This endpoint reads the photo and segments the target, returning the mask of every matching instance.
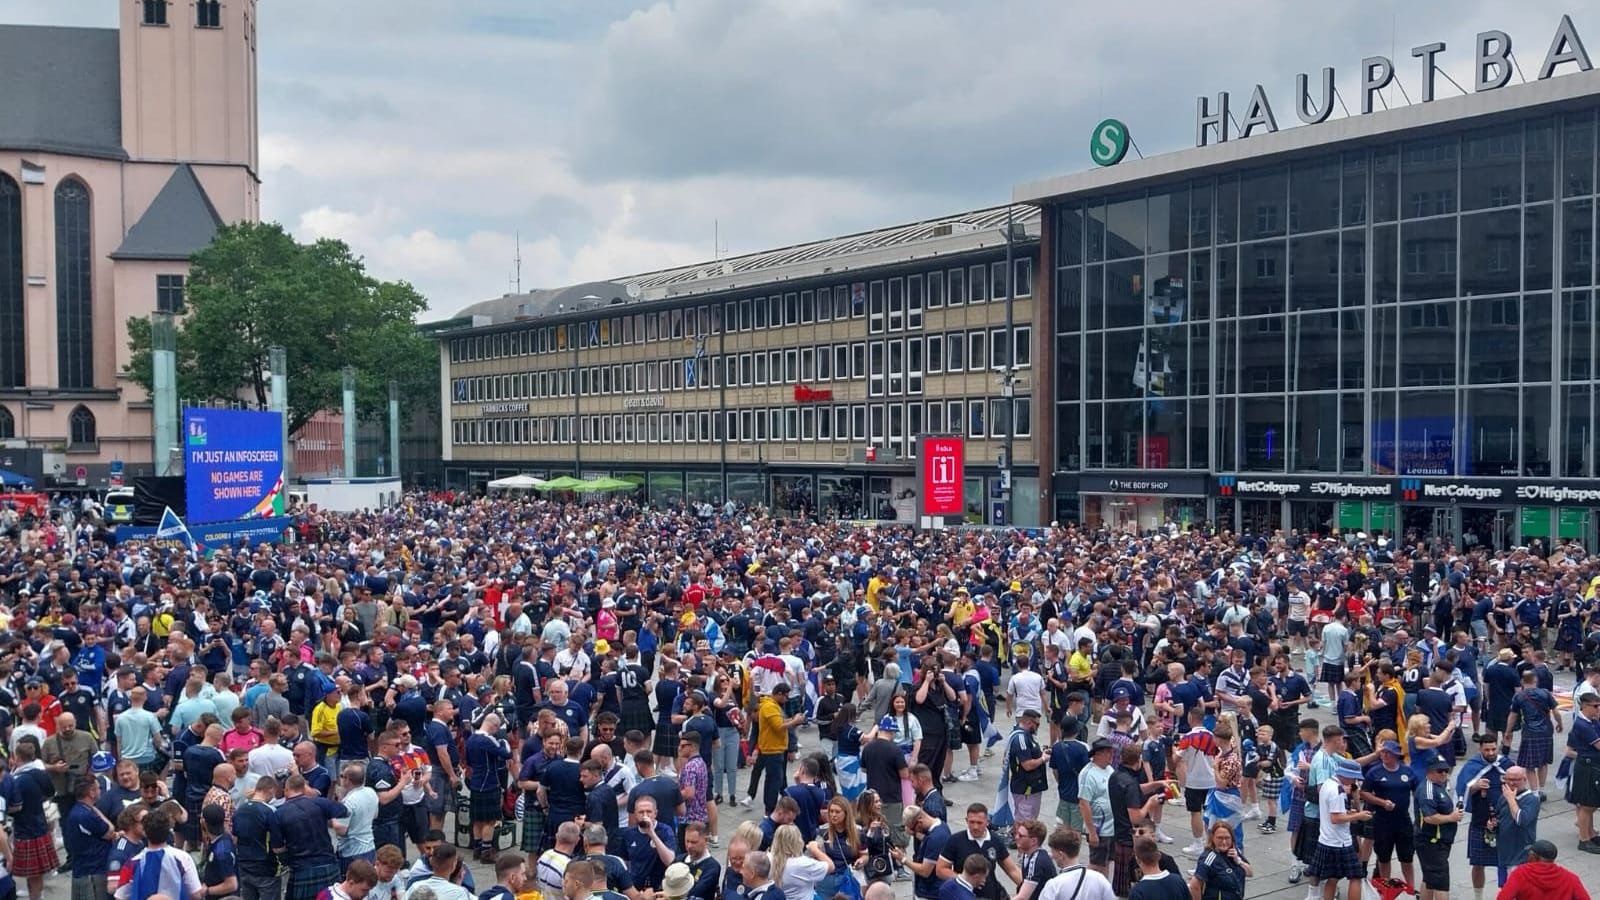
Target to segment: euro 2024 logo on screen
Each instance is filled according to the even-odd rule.
[[[188,425],[186,443],[189,447],[203,446],[207,445],[207,435],[205,421],[203,417],[190,417]]]

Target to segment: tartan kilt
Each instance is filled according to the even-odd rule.
[[[1531,735],[1524,729],[1517,757],[1517,764],[1524,768],[1544,767],[1550,765],[1553,759],[1553,733],[1547,732],[1540,735]]]
[[[339,881],[340,875],[337,863],[318,863],[314,864],[300,863],[291,867],[284,900],[316,900],[317,894],[325,888]]]
[[[624,734],[631,730],[636,730],[646,735],[650,734],[655,730],[656,722],[647,702],[643,703],[622,703],[619,724],[620,729],[619,733]],[[672,752],[676,754],[676,747]]]
[[[665,757],[670,760],[676,758],[678,741],[681,731],[681,727],[677,725],[660,726],[655,732],[652,750],[657,757]]]
[[[501,820],[503,813],[504,792],[496,787],[485,790],[472,790],[470,796],[470,813],[471,821],[475,824],[496,823]]]
[[[55,848],[53,836],[48,834],[40,837],[15,841],[10,868],[12,875],[21,878],[45,875],[55,871],[60,865],[59,857]]]
[[[1133,880],[1133,870],[1136,866],[1133,845],[1113,840],[1111,857],[1114,869],[1112,881],[1114,894],[1119,897],[1128,897]]]
[[[1359,880],[1365,877],[1365,868],[1361,863],[1354,845],[1335,848],[1319,843],[1314,856],[1307,870],[1307,874],[1317,879],[1328,880],[1344,879]]]
[[[1497,848],[1486,845],[1484,832],[1481,826],[1469,825],[1467,845],[1467,860],[1470,866],[1498,866]]]
[[[1260,774],[1258,778],[1258,797],[1271,798],[1272,802],[1276,804],[1280,795],[1284,776],[1278,775]]]
[[[522,822],[522,836],[520,848],[524,853],[542,853],[544,849],[548,849],[545,843],[545,829],[547,818],[547,811],[534,804],[524,804],[524,814]]]
[[[1285,830],[1292,832],[1298,831],[1304,819],[1305,796],[1302,788],[1295,788],[1291,793],[1289,808],[1283,811],[1286,816]]]
[[[1571,799],[1575,805],[1590,807],[1600,807],[1600,761],[1589,761],[1580,757],[1574,760],[1570,781]]]

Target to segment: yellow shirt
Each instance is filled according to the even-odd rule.
[[[1071,655],[1068,662],[1069,674],[1069,681],[1090,681],[1092,668],[1090,657],[1080,651],[1074,651]]]
[[[866,600],[871,609],[875,612],[879,610],[879,593],[887,586],[888,581],[878,576],[874,576],[869,581],[866,594]]]
[[[775,699],[769,695],[761,698],[758,708],[758,724],[757,749],[759,753],[787,753],[789,740],[781,708]]]
[[[337,704],[330,707],[326,702],[319,702],[313,709],[311,719],[311,728],[313,739],[327,747],[338,748],[339,740],[337,736],[337,716],[342,708]],[[314,737],[318,732],[331,731],[335,735],[332,740],[328,740]]]
[[[969,596],[961,595],[951,604],[950,613],[952,622],[956,628],[965,626],[975,612],[975,605]]]

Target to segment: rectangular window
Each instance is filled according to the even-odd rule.
[[[888,331],[897,332],[903,330],[905,326],[905,312],[906,302],[903,278],[892,278],[887,281],[888,299]]]
[[[903,444],[905,437],[905,417],[904,404],[898,403],[892,403],[887,406],[888,420],[887,438],[890,444],[897,446]]]
[[[926,427],[927,433],[936,435],[945,432],[944,421],[945,404],[941,401],[932,401],[927,404],[926,414],[927,418]]]
[[[873,446],[883,447],[886,425],[885,406],[881,404],[872,404],[869,410],[869,421],[870,427],[868,439]]]
[[[888,341],[888,392],[890,396],[901,396],[904,391],[904,369],[905,365],[904,348],[904,342],[899,339]]]
[[[142,0],[142,24],[149,26],[167,26],[167,0]]]
[[[1013,331],[1013,359],[1015,368],[1025,368],[1031,366],[1031,326],[1016,326]]]
[[[849,407],[841,405],[833,407],[833,416],[834,422],[833,429],[834,439],[838,441],[846,441],[851,439],[850,426]]]
[[[738,385],[742,387],[747,387],[752,385],[753,381],[753,367],[751,353],[741,353],[738,358]]]
[[[1015,275],[1014,290],[1014,297],[1030,297],[1032,293],[1032,282],[1033,278],[1032,267],[1032,259],[1027,257],[1014,259],[1014,271]]]
[[[907,393],[913,395],[920,395],[923,390],[923,340],[919,338],[907,338],[906,343],[906,361]]]
[[[985,425],[985,418],[986,404],[981,400],[973,400],[968,405],[968,435],[972,437],[984,437],[987,432]]]
[[[989,266],[978,264],[968,268],[968,287],[969,291],[968,302],[974,304],[987,301],[988,277]]]
[[[196,7],[197,19],[196,23],[198,28],[221,28],[221,5],[220,0],[197,0]]]
[[[832,287],[833,311],[833,319],[842,321],[852,316],[849,285],[842,284]]]
[[[805,440],[815,439],[821,441],[830,441],[832,437],[832,416],[830,408],[823,407],[817,410],[807,409],[802,417],[802,432]]]
[[[923,326],[924,295],[925,289],[923,278],[920,274],[908,277],[906,285],[907,293],[907,310],[906,327],[910,330],[920,330]]]
[[[800,317],[798,293],[790,293],[784,294],[784,325],[791,327],[798,325]]]
[[[943,308],[945,301],[945,288],[944,273],[940,271],[927,273],[927,291],[926,306],[930,309],[936,309]]]
[[[981,371],[987,362],[986,347],[987,332],[981,329],[968,332],[968,368],[972,371]]]
[[[157,275],[156,293],[156,308],[158,312],[177,314],[183,313],[184,309],[185,275],[167,275]]]
[[[730,440],[749,441],[755,441],[752,411],[747,409],[739,411],[739,426],[737,434],[730,434]]]
[[[712,358],[712,368],[711,387],[719,388],[724,385],[726,357],[720,355]]]
[[[882,334],[885,329],[885,313],[886,309],[885,284],[881,279],[870,283],[869,288],[869,334]]]
[[[850,345],[851,351],[850,378],[861,379],[867,377],[866,366],[866,345],[860,341]]]
[[[1007,432],[1008,426],[1007,422],[1008,404],[1004,398],[991,398],[989,402],[989,423],[994,437],[1003,437]]]
[[[824,346],[816,349],[815,356],[816,378],[819,382],[831,380],[832,374],[833,351],[830,347]]]
[[[799,353],[800,361],[800,368],[799,377],[801,381],[808,382],[818,379],[815,362],[816,352],[814,348],[807,347],[801,349]],[[826,348],[822,348],[822,355],[826,356],[827,352]]]
[[[916,437],[924,433],[923,403],[919,402],[911,402],[906,405],[906,429],[905,456],[914,458],[916,454]]]
[[[991,329],[989,337],[990,355],[990,368],[996,370],[1005,370],[1007,363],[1007,353],[1009,345],[1005,328]]]
[[[774,350],[768,351],[769,369],[769,383],[775,385],[783,383],[783,360],[782,358],[783,350]]]
[[[926,371],[930,374],[937,374],[943,372],[943,361],[944,339],[943,335],[934,334],[926,337]]]
[[[754,384],[758,386],[767,384],[768,377],[767,366],[767,354],[764,352],[759,352],[754,355]]]
[[[966,367],[966,336],[961,331],[945,335],[945,371],[955,373],[963,371]]]
[[[947,272],[947,306],[954,307],[963,305],[966,298],[965,273],[964,269],[952,269]]]
[[[784,409],[784,439],[791,442],[799,440],[799,419],[798,410],[793,408]]]
[[[850,407],[851,411],[852,427],[851,431],[853,439],[857,441],[867,441],[866,409],[864,405],[857,404]]]
[[[949,432],[955,435],[965,435],[965,402],[960,400],[947,401],[946,408],[946,425]]]
[[[798,366],[798,350],[791,348],[784,351],[783,368],[784,373],[783,384],[794,384],[799,378]]]
[[[872,341],[868,349],[869,363],[869,396],[880,397],[885,394],[885,376],[886,354],[885,343],[881,341]]]
[[[757,330],[763,330],[767,328],[767,322],[769,307],[767,298],[763,297],[754,298],[751,302],[753,306],[753,316],[752,327]]]
[[[1002,300],[1007,296],[1008,285],[1006,279],[1006,263],[1002,260],[991,264],[991,289],[990,296],[996,300]]]
[[[800,324],[812,324],[816,318],[815,299],[814,292],[810,290],[800,291]]]
[[[833,378],[840,380],[851,378],[849,359],[849,345],[840,344],[833,347]]]

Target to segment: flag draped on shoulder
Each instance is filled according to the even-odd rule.
[[[1005,829],[1010,828],[1014,823],[1014,815],[1011,807],[1009,785],[1010,759],[1013,742],[1008,740],[1000,757],[1000,779],[997,786],[995,799],[990,809],[990,823],[992,828]]]

